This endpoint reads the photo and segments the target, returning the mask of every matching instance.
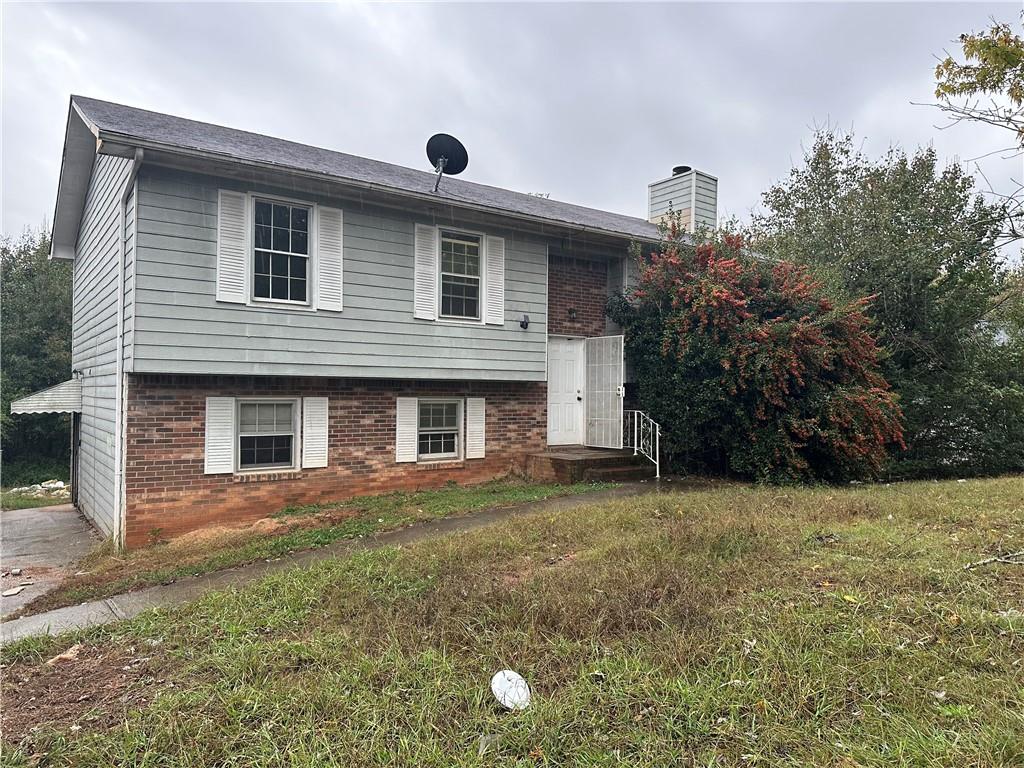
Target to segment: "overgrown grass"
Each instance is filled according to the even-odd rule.
[[[0,492],[0,509],[5,510],[15,510],[51,506],[70,503],[70,498],[65,496],[59,497],[46,496],[42,497],[32,496],[24,494],[15,493],[5,490]]]
[[[25,612],[29,614],[117,594],[258,561],[278,558],[292,552],[322,547],[344,539],[353,539],[427,520],[451,516],[489,507],[498,507],[609,488],[613,484],[579,484],[566,486],[509,481],[497,481],[471,486],[450,486],[433,490],[360,497],[339,503],[286,508],[275,515],[278,525],[217,531],[208,536],[202,532],[184,539],[127,553],[118,553],[106,544],[79,566],[84,575],[71,577],[55,590],[32,602]]]
[[[7,487],[17,487],[40,483],[53,479],[69,482],[70,462],[69,456],[62,459],[43,458],[25,459],[13,461],[5,460],[2,467],[2,475],[3,485]]]
[[[39,765],[410,765],[427,766],[538,765],[1005,766],[1024,762],[1024,568],[996,565],[965,571],[963,565],[993,552],[1024,549],[1024,480],[1011,479],[831,489],[726,489],[644,497],[522,519],[469,534],[351,556],[277,574],[247,589],[213,594],[188,607],[76,636],[99,654],[129,651],[159,658],[165,671],[135,683],[153,695],[147,704],[98,721],[87,700],[76,708],[37,697],[41,728],[26,737],[12,763],[40,754]],[[52,696],[74,702],[82,693],[53,684],[60,676],[78,680],[78,667],[39,663],[72,642],[68,637],[27,641],[6,649],[5,709],[19,706],[18,692],[44,681]],[[511,666],[530,680],[535,700],[525,713],[500,712],[487,689],[492,673]]]

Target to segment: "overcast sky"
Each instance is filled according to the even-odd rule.
[[[52,218],[69,93],[82,94],[426,169],[424,142],[434,132],[447,131],[464,140],[471,157],[464,178],[623,213],[646,216],[646,183],[667,176],[673,165],[687,163],[720,177],[720,213],[747,218],[768,186],[785,175],[808,142],[813,126],[827,124],[854,130],[873,155],[896,143],[911,148],[932,142],[944,160],[967,160],[1004,147],[1008,137],[995,128],[961,125],[941,132],[938,110],[910,102],[932,102],[935,56],[955,48],[959,33],[986,27],[990,16],[1013,22],[1020,4],[602,4],[408,5],[18,4],[3,3],[2,232],[13,235]],[[980,162],[993,185],[1005,187],[1022,175],[1021,163],[994,156]]]

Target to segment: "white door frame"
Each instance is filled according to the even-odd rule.
[[[579,337],[557,336],[548,337],[548,350],[547,427],[547,445],[582,445],[585,438],[585,418],[586,348],[585,339]],[[552,366],[552,348],[558,346],[564,349],[566,344],[576,347],[576,360],[575,369],[571,374],[575,384],[567,386],[560,379],[566,372],[562,370],[556,370],[561,361],[557,358]],[[566,409],[574,412],[572,429],[565,429],[560,417],[565,415]],[[573,396],[577,397],[575,403],[571,402]],[[559,387],[562,391],[556,391]]]
[[[622,337],[579,337],[550,335],[548,341],[547,445],[585,445],[597,447],[622,448],[622,408],[624,393],[622,352],[624,347]],[[615,386],[603,394],[606,398],[611,393],[619,409],[617,428],[613,425],[603,430],[595,430],[602,435],[600,440],[594,441],[589,439],[588,408],[590,404],[588,389],[588,378],[592,373],[588,367],[588,348],[598,339],[611,341],[617,338],[620,356]],[[567,387],[559,378],[565,374],[565,370],[553,371],[552,360],[552,341],[561,346],[568,343],[576,346],[575,387]],[[572,406],[575,412],[573,429],[556,428],[564,425],[563,417],[568,406]],[[567,402],[573,395],[575,389],[577,403]],[[615,434],[603,434],[611,430]],[[556,359],[556,367],[560,361]]]

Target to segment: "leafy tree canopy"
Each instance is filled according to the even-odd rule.
[[[974,181],[958,164],[939,169],[934,150],[923,149],[911,155],[895,148],[873,161],[856,150],[851,136],[819,131],[801,164],[762,197],[766,212],[753,218],[752,235],[755,249],[769,257],[805,264],[823,276],[836,298],[874,296],[866,312],[886,353],[882,370],[900,396],[906,419],[907,450],[892,469],[897,475],[992,473],[1024,469],[1024,349],[1020,342],[1021,275],[1009,268],[998,247],[1006,213],[999,204],[988,204],[974,192]]]
[[[948,55],[936,66],[936,97],[940,99],[942,108],[958,117],[981,121],[1014,131],[1019,146],[1024,147],[1024,41],[1007,23],[994,23],[986,32],[960,35],[960,40],[964,61],[960,62]],[[1005,97],[1007,103],[1001,104],[996,100],[989,106],[981,106],[978,102],[956,103],[954,99],[963,98],[970,99],[980,96]]]
[[[5,238],[0,241],[0,307],[3,311],[0,326],[0,429],[2,440],[5,484],[22,482],[25,465],[44,464],[43,474],[52,475],[54,464],[66,475],[69,456],[68,417],[54,414],[10,415],[10,401],[67,379],[71,369],[70,347],[71,333],[71,266],[63,262],[48,261],[49,239],[48,234],[27,232],[18,239]],[[31,476],[33,481],[47,478]]]
[[[863,311],[864,300],[835,305],[805,268],[786,262],[770,262],[745,256],[741,237],[721,234],[693,243],[681,237],[677,221],[667,229],[662,247],[640,261],[639,285],[627,296],[611,300],[608,313],[626,330],[627,352],[636,373],[641,406],[664,427],[662,446],[675,468],[732,472],[772,482],[859,477],[879,471],[886,458],[887,446],[901,444],[900,410],[878,367],[878,352]]]

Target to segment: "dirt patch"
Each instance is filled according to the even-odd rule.
[[[17,663],[2,669],[3,677],[2,692],[4,705],[0,714],[0,735],[5,743],[18,745],[27,739],[30,746],[33,731],[42,726],[63,729],[80,726],[91,731],[104,730],[122,721],[125,712],[146,705],[160,689],[168,686],[165,676],[169,668],[167,658],[158,655],[159,647],[108,647],[75,645],[51,663]]]

